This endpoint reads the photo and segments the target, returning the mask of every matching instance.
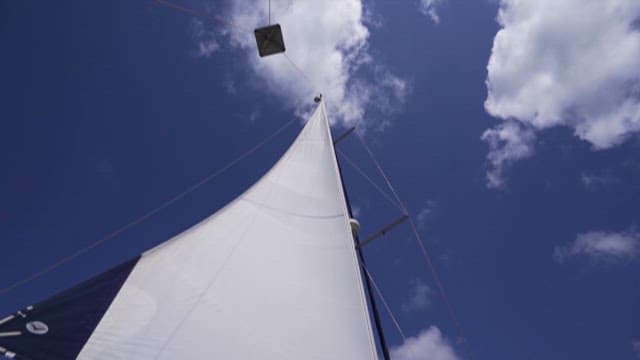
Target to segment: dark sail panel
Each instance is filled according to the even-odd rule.
[[[0,319],[0,353],[9,358],[22,359],[75,359],[89,338],[132,270],[138,261],[137,257],[78,285],[60,293],[47,300]]]

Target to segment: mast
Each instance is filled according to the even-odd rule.
[[[365,258],[360,243],[358,232],[353,232],[354,244],[361,266],[360,266],[365,283],[367,294],[373,313],[375,326],[379,341],[383,354],[385,360],[390,360],[390,356],[383,329],[375,297],[369,277],[368,277],[364,268],[366,264]],[[353,214],[347,190],[343,178],[341,164],[337,156],[335,147],[337,143],[337,141],[332,142],[334,148],[333,152],[338,169],[340,181],[344,195],[349,217],[353,219]],[[315,98],[316,102],[322,102],[321,106],[325,106],[321,95]],[[356,128],[351,128],[348,133],[339,137],[340,140],[352,132]]]

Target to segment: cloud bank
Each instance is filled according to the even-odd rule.
[[[391,348],[390,353],[392,360],[422,360],[426,359],[433,360],[456,360],[460,359],[446,338],[444,338],[440,330],[436,326],[431,326],[414,337],[410,337],[400,346]]]
[[[497,20],[501,27],[495,37],[488,65],[486,112],[506,122],[484,132],[483,139],[489,144],[490,150],[488,157],[491,168],[487,175],[487,184],[491,187],[499,187],[504,184],[504,167],[533,153],[535,131],[557,126],[571,127],[579,138],[590,143],[595,150],[606,149],[622,143],[632,134],[640,130],[640,25],[640,1],[634,0],[501,0]]]
[[[281,24],[287,52],[259,59],[252,29],[268,25],[268,9],[265,2],[260,0],[230,1],[229,8],[223,11],[226,21],[221,32],[233,47],[241,49],[261,86],[266,84],[267,90],[270,94],[284,100],[286,104],[297,110],[298,115],[303,116],[307,113],[315,95],[321,92],[325,97],[332,122],[347,125],[361,123],[367,113],[366,127],[385,126],[382,121],[375,122],[373,114],[387,115],[399,110],[410,92],[410,86],[407,81],[391,73],[386,67],[375,60],[369,52],[369,31],[366,24],[361,0],[315,1],[271,0],[271,22]],[[207,38],[205,31],[199,31],[206,36],[198,44],[201,53],[205,56],[211,53],[207,44],[214,44],[216,39]]]
[[[553,257],[558,263],[562,263],[573,257],[586,257],[594,261],[599,262],[613,263],[626,262],[637,258],[640,254],[640,233],[633,230],[629,230],[622,232],[592,231],[578,235],[574,242],[561,246],[556,246],[554,250]]]

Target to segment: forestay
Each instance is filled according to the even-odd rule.
[[[376,359],[376,352],[346,207],[324,105],[321,101],[318,107],[296,140],[273,168],[245,193],[205,220],[139,257],[56,297],[23,311],[0,325],[0,333],[13,331],[21,334],[0,338],[0,345],[7,353],[34,358],[129,359]]]

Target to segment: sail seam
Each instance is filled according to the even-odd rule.
[[[244,229],[238,240],[211,279],[204,290],[199,293],[195,301],[167,338],[157,354],[156,353],[155,359],[159,359],[172,341],[174,337],[178,332],[182,326],[184,324],[201,302],[203,298],[215,284],[217,281],[219,276],[224,270],[240,245],[247,240],[245,236],[251,227],[248,224]],[[254,223],[259,214],[255,210],[253,216],[251,219],[250,223]]]
[[[161,349],[154,359],[158,359],[170,344],[176,334],[200,303],[209,290],[214,286],[217,281],[218,277],[223,271],[239,247],[247,240],[246,234],[252,226],[246,226],[243,231],[242,234],[237,242],[233,247],[218,270],[216,272],[207,286],[198,296],[196,301],[172,332],[165,342]],[[284,165],[291,159],[288,150],[281,160]],[[269,199],[273,194],[274,183],[271,183],[266,198]],[[254,211],[253,217],[251,219],[250,223],[254,223],[260,212]],[[276,179],[282,175],[276,172],[274,175]],[[271,174],[271,171],[267,172]]]
[[[241,200],[249,203],[258,207],[260,207],[284,214],[302,218],[317,219],[334,219],[343,216],[343,213],[327,215],[319,215],[305,214],[292,212],[277,208],[269,206],[263,203],[254,201],[247,198],[242,198]]]

